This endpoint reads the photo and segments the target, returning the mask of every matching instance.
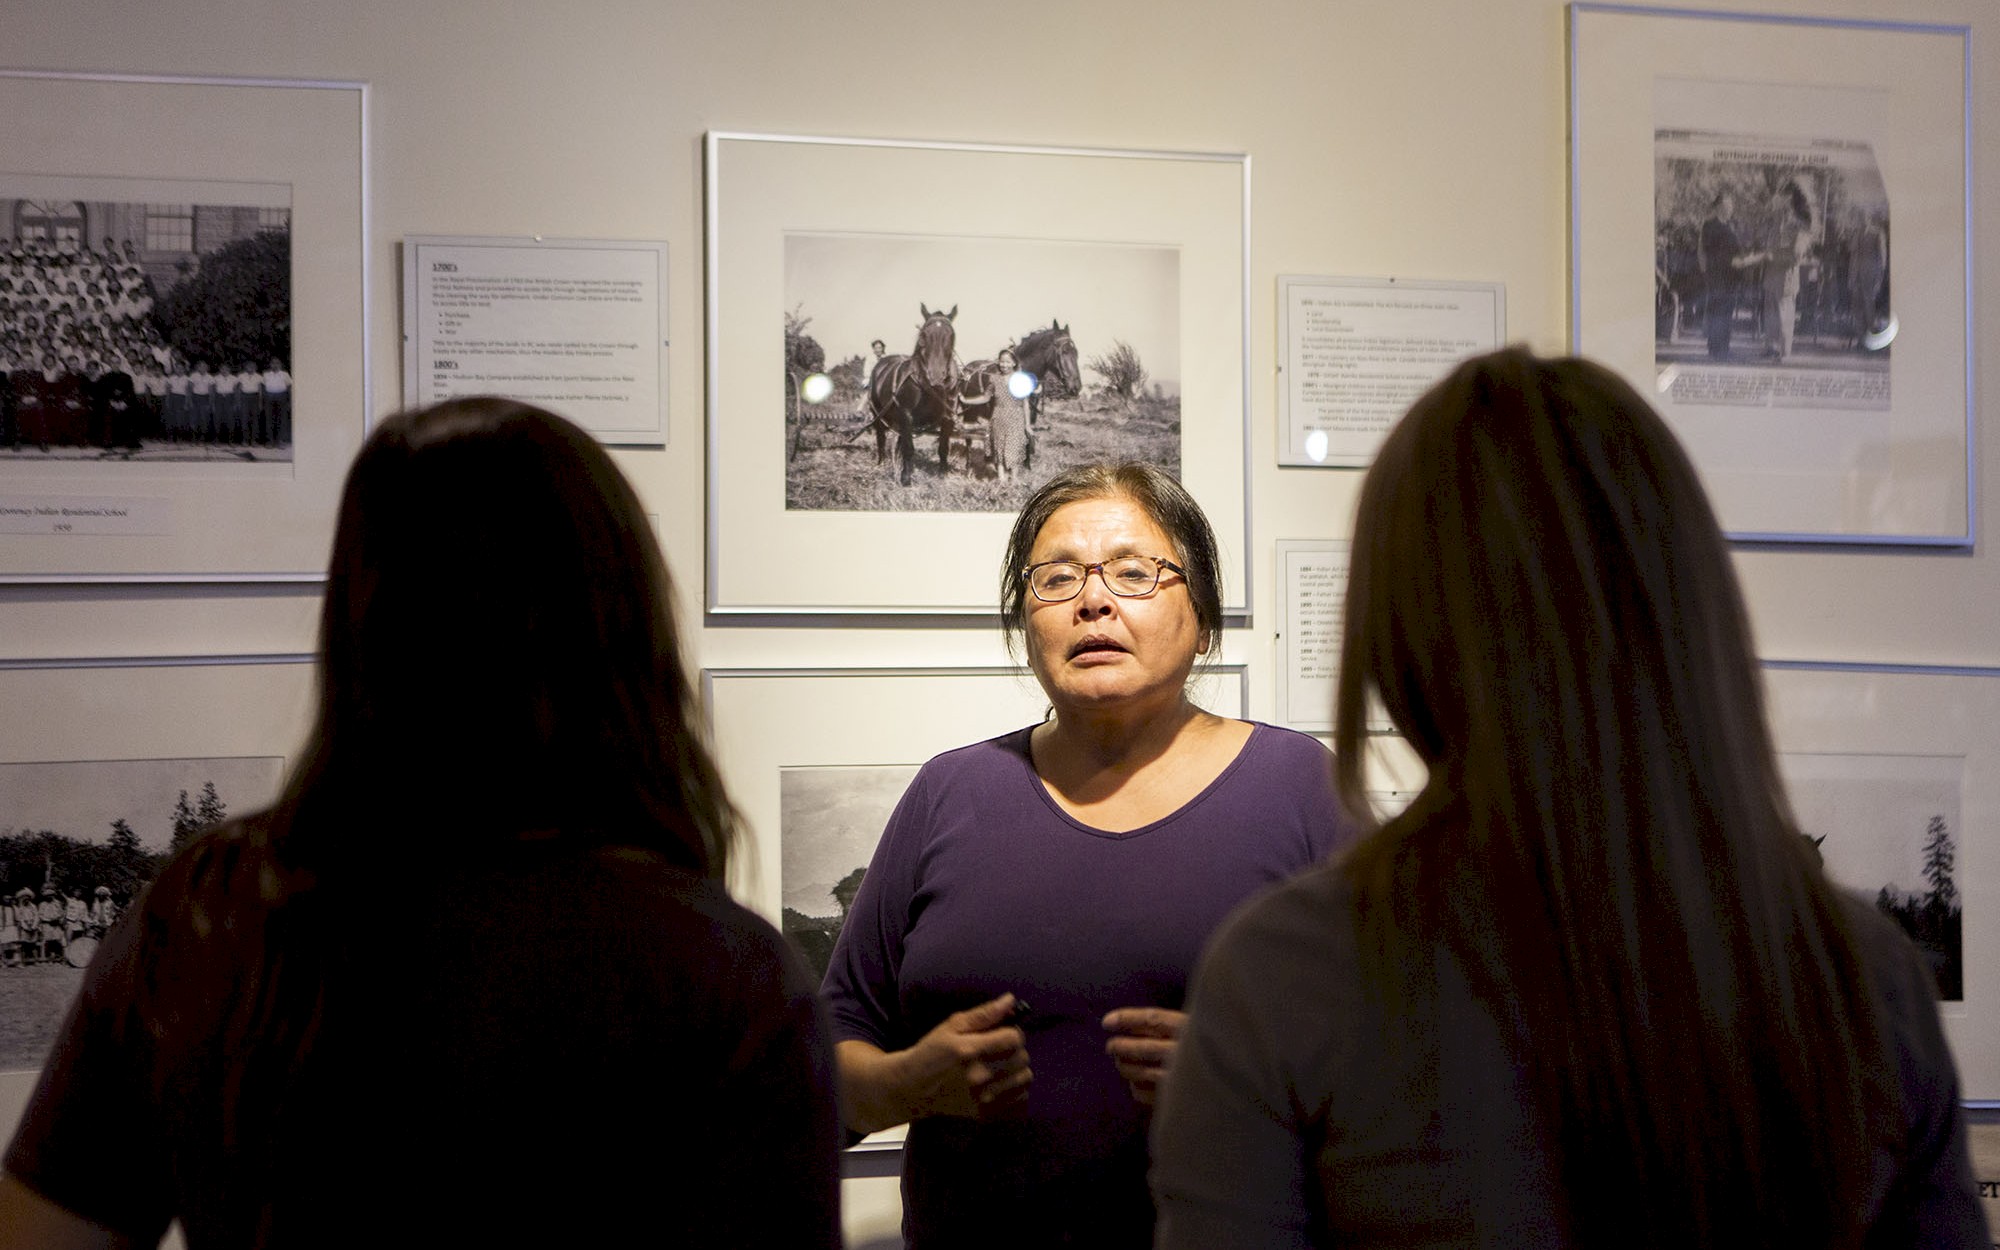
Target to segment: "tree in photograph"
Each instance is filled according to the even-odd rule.
[[[200,828],[205,829],[221,823],[227,817],[227,811],[212,780],[204,783],[197,802],[196,815]]]
[[[785,359],[788,372],[799,377],[822,371],[825,365],[825,351],[813,336],[805,333],[813,318],[803,315],[802,305],[784,313],[785,329]]]
[[[98,880],[92,884],[108,887],[117,899],[129,901],[149,876],[149,857],[144,850],[136,833],[125,819],[120,818],[112,821]]]
[[[170,841],[170,851],[177,851],[203,827],[189,800],[188,792],[183,788],[179,793],[172,815]]]
[[[843,925],[866,873],[866,867],[862,866],[853,870],[832,887],[830,891],[841,909],[841,920]]]
[[[1956,910],[1957,896],[1953,880],[1954,850],[1948,827],[1941,814],[1934,814],[1929,820],[1924,848],[1924,876],[1931,886],[1930,904],[1945,913]]]
[[[273,358],[290,367],[291,347],[290,231],[274,229],[236,240],[200,257],[199,263],[154,304],[150,317],[163,340],[190,361],[233,370],[248,364],[261,368]]]
[[[1102,377],[1107,390],[1126,401],[1131,401],[1142,393],[1148,376],[1136,350],[1123,340],[1114,340],[1112,350],[1106,354],[1090,358],[1086,363],[1086,368]]]
[[[853,392],[858,392],[866,374],[866,364],[861,356],[857,354],[849,357],[833,365],[825,371],[838,388]]]
[[[143,859],[144,855],[138,836],[125,819],[119,818],[110,823],[111,833],[106,843],[114,854],[135,863]]]

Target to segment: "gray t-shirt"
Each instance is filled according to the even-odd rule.
[[[1160,1205],[1160,1248],[1560,1246],[1562,1201],[1543,1128],[1524,1109],[1531,1102],[1492,1015],[1478,1003],[1453,960],[1438,958],[1435,1007],[1415,1012],[1416,1028],[1390,1026],[1380,1003],[1361,989],[1351,886],[1336,866],[1305,873],[1241,910],[1218,934],[1195,979],[1192,1013],[1156,1118],[1152,1183]],[[1885,1159],[1874,1199],[1878,1212],[1870,1244],[1985,1248],[1989,1243],[1970,1168],[1955,1071],[1941,1031],[1930,976],[1901,932],[1864,902],[1850,898],[1851,923],[1886,1009],[1902,1081],[1908,1152],[1897,1171]]]

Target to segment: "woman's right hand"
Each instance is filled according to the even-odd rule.
[[[849,1126],[865,1133],[927,1116],[945,1115],[981,1119],[1003,1118],[1025,1105],[1033,1077],[1023,1031],[1009,1023],[1017,1000],[1009,993],[949,1016],[905,1051],[885,1052],[863,1041],[843,1041],[835,1048]]]

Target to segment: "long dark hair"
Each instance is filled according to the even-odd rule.
[[[1871,1157],[1897,1115],[1880,1013],[1839,903],[1791,818],[1767,729],[1748,621],[1725,544],[1691,465],[1665,425],[1629,385],[1583,360],[1541,360],[1518,348],[1469,361],[1420,399],[1386,441],[1361,491],[1336,713],[1342,800],[1366,822],[1363,743],[1374,696],[1430,768],[1416,802],[1361,843],[1343,866],[1357,891],[1359,935],[1369,982],[1393,1004],[1421,993],[1405,978],[1412,954],[1441,945],[1457,959],[1509,1038],[1552,1135],[1570,1235],[1578,1245],[1857,1245]]]
[[[475,397],[389,418],[369,441],[349,473],[331,559],[321,621],[319,706],[302,762],[275,810],[286,859],[318,870],[336,866],[353,838],[353,808],[422,830],[425,845],[454,853],[484,841],[538,831],[647,847],[701,876],[722,876],[737,823],[701,734],[697,702],[680,656],[669,575],[645,514],[626,480],[595,440],[550,412],[504,399]]]
[[[498,398],[470,398],[388,418],[367,443],[349,473],[337,523],[321,619],[318,705],[299,766],[273,808],[196,840],[168,873],[183,873],[183,892],[154,906],[190,943],[232,943],[246,979],[221,1002],[188,1003],[185,989],[149,970],[146,1012],[212,1030],[218,1130],[234,1149],[254,1152],[279,1135],[314,1063],[335,1063],[315,1047],[327,1030],[341,1028],[344,987],[363,979],[352,907],[376,894],[388,869],[420,881],[470,867],[523,841],[642,847],[701,877],[723,876],[738,824],[702,735],[695,697],[681,660],[667,569],[637,497],[601,446],[573,425],[541,409]],[[228,916],[205,911],[219,898]]]

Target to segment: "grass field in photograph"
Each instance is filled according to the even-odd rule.
[[[1042,483],[1067,468],[1094,462],[1137,460],[1181,474],[1181,425],[1179,397],[1144,397],[1128,402],[1101,394],[1045,403],[1030,465],[1008,482],[999,480],[988,455],[985,422],[956,430],[950,450],[948,473],[939,473],[936,434],[917,434],[917,467],[910,486],[900,486],[894,435],[888,438],[885,458],[878,464],[875,436],[849,404],[834,402],[808,409],[802,438],[795,422],[787,422],[787,447],[797,449],[787,464],[786,505],[788,510],[976,512],[1015,512]]]

